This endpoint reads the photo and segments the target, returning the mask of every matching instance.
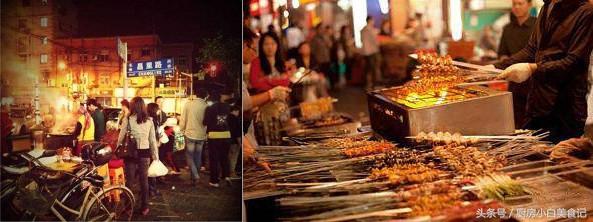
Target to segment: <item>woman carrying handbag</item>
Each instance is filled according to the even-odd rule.
[[[145,103],[141,97],[134,97],[130,103],[130,114],[127,118],[123,118],[122,128],[120,131],[118,139],[118,149],[117,153],[121,154],[125,153],[125,166],[126,184],[140,184],[140,211],[143,216],[149,214],[148,201],[149,197],[148,180],[148,169],[151,162],[151,158],[158,161],[158,151],[154,125],[152,120],[148,115]],[[136,178],[140,181],[134,183]],[[123,148],[125,152],[121,152]]]

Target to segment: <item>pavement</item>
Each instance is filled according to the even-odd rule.
[[[164,180],[165,184],[157,184],[160,194],[151,198],[149,203],[150,207],[150,212],[146,217],[139,214],[133,216],[133,220],[138,221],[241,221],[242,193],[242,184],[241,180],[232,180],[231,186],[224,180],[220,182],[220,187],[216,188],[208,186],[209,174],[200,171],[200,179],[197,185],[192,187],[188,169],[182,169],[181,175],[167,175]]]

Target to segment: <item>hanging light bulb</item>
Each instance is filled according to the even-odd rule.
[[[292,2],[292,7],[296,9],[297,8],[301,5],[300,4],[299,0],[292,0],[291,4]]]

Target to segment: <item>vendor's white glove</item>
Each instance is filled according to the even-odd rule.
[[[497,76],[497,79],[504,79],[517,83],[521,83],[527,80],[532,75],[536,68],[536,64],[523,63],[519,63],[510,66],[503,71],[502,73]]]
[[[271,100],[285,100],[288,96],[291,91],[290,89],[282,86],[278,86],[268,91]]]

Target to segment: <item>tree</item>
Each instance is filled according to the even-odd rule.
[[[236,37],[223,36],[223,35],[219,33],[211,38],[204,38],[201,43],[196,60],[201,69],[208,68],[210,63],[216,63],[220,68],[216,71],[218,72],[227,74],[226,78],[222,77],[222,78],[232,82],[225,82],[231,87],[237,87],[237,81],[241,79],[242,60],[241,39]]]

